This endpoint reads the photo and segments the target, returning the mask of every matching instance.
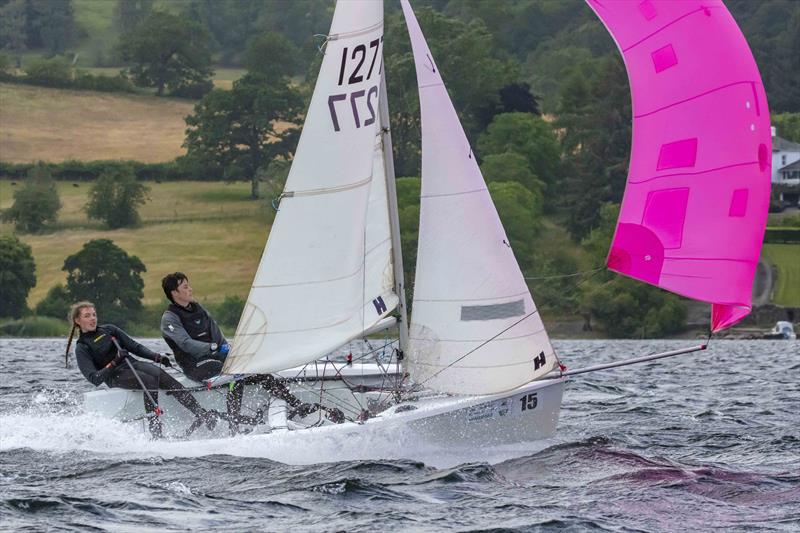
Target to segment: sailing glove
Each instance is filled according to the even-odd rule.
[[[230,350],[230,345],[226,343],[220,346],[218,353],[223,356],[227,356]]]
[[[166,367],[172,368],[172,365],[171,361],[166,353],[163,355],[159,354],[155,357],[154,361],[156,364],[160,364]]]
[[[109,364],[110,368],[114,368],[124,363],[126,359],[127,359],[129,355],[127,351],[120,350],[115,358]]]

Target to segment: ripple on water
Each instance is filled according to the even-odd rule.
[[[495,464],[475,463],[435,469],[408,449],[409,460],[347,461],[296,467],[260,458],[236,456],[215,448],[216,455],[181,454],[181,443],[154,442],[125,426],[86,415],[80,408],[81,393],[91,388],[75,370],[63,370],[63,340],[2,339],[0,402],[0,523],[10,529],[111,529],[134,530],[145,524],[154,529],[197,530],[202,529],[328,531],[412,530],[417,531],[466,530],[523,531],[549,529],[630,531],[717,530],[797,531],[800,519],[800,388],[798,344],[712,340],[708,352],[666,362],[585,376],[567,385],[558,435],[533,446],[526,455]],[[559,341],[555,346],[571,368],[686,346],[674,341]],[[160,340],[145,343],[164,351]]]

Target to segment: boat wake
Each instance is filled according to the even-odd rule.
[[[428,446],[418,442],[398,443],[392,434],[384,435],[379,432],[362,432],[358,426],[347,432],[323,432],[315,439],[307,439],[297,432],[288,431],[199,440],[169,439],[152,440],[146,430],[144,422],[127,423],[85,412],[75,399],[61,396],[50,391],[38,392],[26,407],[0,413],[0,452],[28,449],[33,451],[58,453],[78,451],[101,455],[125,456],[132,459],[145,457],[186,458],[222,455],[246,458],[262,458],[290,465],[365,460],[409,460],[440,468],[449,468],[466,463],[479,462],[494,464],[516,457],[528,456],[555,444],[552,439],[514,445],[498,446],[480,450],[452,448],[444,451],[439,445]]]

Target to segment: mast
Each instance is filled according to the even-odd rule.
[[[403,266],[398,208],[393,161],[393,157],[388,104],[388,98],[386,86],[385,71],[381,69],[381,75],[379,107],[383,154],[389,212],[392,245],[395,291],[399,299],[397,307],[399,318],[398,322],[399,336],[399,349],[405,355],[408,344],[408,330],[407,313],[405,297]]]

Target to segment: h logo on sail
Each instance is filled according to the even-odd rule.
[[[544,351],[542,351],[538,356],[534,358],[533,363],[534,361],[534,370],[538,370],[541,367],[545,365],[546,361],[546,357]]]
[[[372,302],[375,307],[377,314],[380,315],[387,311],[387,306],[381,296],[380,296],[375,299]]]

